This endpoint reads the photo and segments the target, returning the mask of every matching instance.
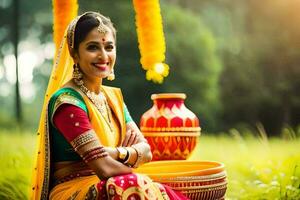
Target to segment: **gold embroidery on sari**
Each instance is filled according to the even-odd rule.
[[[80,193],[80,190],[78,190],[70,196],[67,200],[75,200],[77,195]]]
[[[71,95],[67,92],[62,94],[56,99],[54,106],[53,112],[52,112],[50,120],[51,120],[52,125],[54,125],[53,121],[53,117],[56,111],[61,105],[65,104],[69,104],[73,105],[78,106],[80,105],[80,101],[75,97]]]
[[[90,169],[88,165],[81,161],[80,162],[68,161],[64,161],[62,162],[58,162],[54,163],[53,170],[54,170],[53,177],[54,185],[68,181],[72,180],[72,179],[85,176],[93,175],[96,173],[91,169]]]
[[[149,177],[140,174],[136,174],[134,175],[128,175],[131,176],[136,176],[137,180],[136,179],[137,183],[136,185],[132,180],[128,180],[128,183],[132,186],[123,188],[119,184],[115,182],[117,180],[113,177],[109,178],[106,185],[109,198],[116,196],[122,197],[122,199],[128,199],[133,195],[137,195],[141,200],[150,199],[165,200],[165,199],[158,186],[154,183],[152,181]]]
[[[46,131],[44,140],[45,144],[45,159],[44,161],[45,165],[44,172],[44,177],[41,194],[41,199],[48,199],[48,195],[50,182],[50,150],[49,133],[48,116],[48,109],[46,109],[46,116],[45,121],[46,119],[45,126]],[[40,155],[40,152],[39,153]],[[38,185],[37,186],[38,188]]]
[[[97,200],[98,198],[97,199],[98,194],[97,190],[95,186],[96,185],[92,185],[89,189],[86,195],[85,200]]]

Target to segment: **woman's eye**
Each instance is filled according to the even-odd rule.
[[[98,48],[98,46],[96,45],[90,45],[90,47],[89,45],[87,49],[90,50],[97,50]]]
[[[104,48],[108,51],[112,51],[114,48],[114,46],[113,45],[109,45]]]

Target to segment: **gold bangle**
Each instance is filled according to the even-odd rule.
[[[135,162],[132,167],[135,168],[137,168],[139,165],[142,159],[142,153],[139,151],[138,150],[136,147],[132,146],[131,147],[136,151],[137,155],[137,158]]]
[[[131,153],[129,149],[127,148],[129,147],[124,147],[125,150],[126,148],[127,154],[126,159],[123,160],[123,164],[127,164],[130,159],[131,155]]]
[[[123,164],[124,162],[124,161],[128,159],[129,156],[129,152],[126,148],[122,147],[116,147],[116,148],[118,152],[118,160],[122,162]]]
[[[130,161],[131,161],[132,154],[131,151],[132,153],[132,148],[130,147],[125,147],[125,149],[126,149],[128,153],[128,157],[127,158],[123,163],[128,166],[131,167],[132,165]]]

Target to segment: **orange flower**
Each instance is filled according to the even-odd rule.
[[[54,35],[53,33],[54,42],[56,47],[56,51],[57,51],[63,38],[64,32],[71,20],[77,16],[78,9],[78,5],[77,0],[54,0],[52,1],[53,5],[53,12],[54,18],[53,27]]]
[[[146,76],[147,80],[151,80],[156,83],[162,83],[164,78],[164,77],[168,76],[169,71],[169,67],[167,64],[163,63],[165,59],[165,53],[166,49],[164,36],[163,29],[162,18],[160,13],[160,9],[159,0],[133,0],[133,3],[136,14],[136,19],[137,33],[140,51],[141,55],[141,62],[143,69],[147,70]]]

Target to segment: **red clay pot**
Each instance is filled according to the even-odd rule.
[[[184,101],[187,96],[183,93],[162,93],[160,94],[153,94],[151,97],[154,103],[151,109],[150,109],[143,114],[140,121],[140,128],[150,145],[153,156],[153,160],[185,160],[195,148],[197,139],[200,135],[200,129],[199,120],[196,115],[185,106]]]

